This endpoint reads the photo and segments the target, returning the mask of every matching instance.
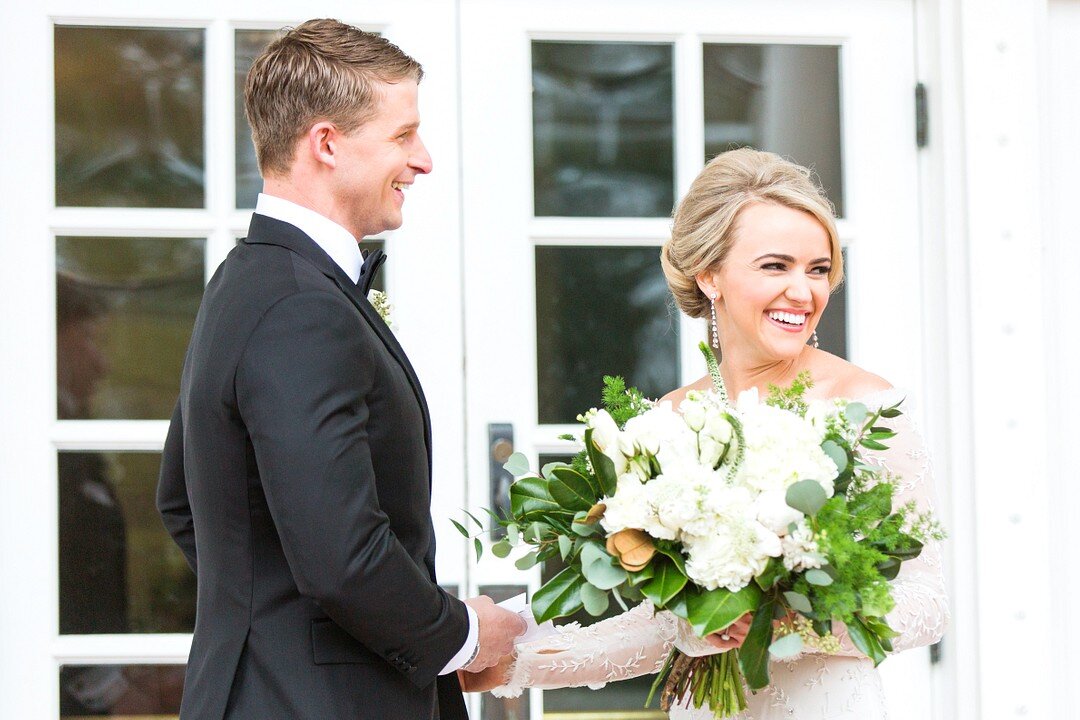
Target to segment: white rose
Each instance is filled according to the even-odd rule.
[[[760,494],[755,500],[757,518],[759,522],[777,535],[782,537],[788,533],[788,528],[791,523],[798,523],[804,519],[803,513],[789,506],[786,501],[786,491],[776,490],[769,490]]]
[[[613,461],[616,474],[621,474],[626,471],[627,463],[626,459],[619,447],[619,436],[620,432],[614,420],[606,410],[599,410],[589,420],[592,431],[592,439],[599,450]]]
[[[606,508],[601,521],[602,526],[609,534],[628,528],[643,529],[656,521],[643,483],[634,474],[624,474],[619,476],[614,496],[602,498]]]

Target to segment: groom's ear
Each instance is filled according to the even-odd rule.
[[[334,124],[328,121],[320,121],[309,128],[305,136],[301,149],[307,153],[310,159],[331,169],[336,167],[337,163],[338,140],[341,134]]]

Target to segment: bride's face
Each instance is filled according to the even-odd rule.
[[[736,220],[733,245],[719,272],[697,278],[706,294],[717,293],[717,321],[724,353],[737,352],[752,362],[768,362],[795,358],[803,351],[828,302],[830,292],[829,273],[832,265],[829,235],[819,221],[809,213],[770,203],[754,203],[741,210]]]

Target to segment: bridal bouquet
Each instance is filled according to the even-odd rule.
[[[832,624],[842,622],[853,644],[877,664],[891,648],[893,633],[884,618],[894,605],[889,584],[903,562],[918,556],[925,540],[942,535],[933,519],[912,506],[894,507],[895,479],[862,458],[862,449],[883,450],[894,433],[881,422],[901,415],[897,405],[872,411],[858,402],[805,400],[810,376],[802,375],[789,389],[773,388],[763,402],[755,392],[744,393],[730,406],[712,352],[703,345],[716,390],[689,393],[679,407],[648,401],[617,378],[605,378],[604,407],[582,414],[584,449],[571,464],[553,463],[532,474],[523,455],[515,454],[505,466],[518,478],[511,487],[506,539],[493,545],[495,555],[506,557],[514,546],[525,542],[532,550],[516,563],[521,570],[558,555],[567,567],[536,591],[531,603],[538,623],[584,610],[595,616],[606,612],[612,597],[621,607],[645,599],[687,621],[699,637],[723,630],[747,613],[754,613],[748,634],[740,649],[693,659],[673,650],[653,690],[666,680],[664,707],[683,697],[721,717],[731,717],[746,708],[744,684],[755,692],[769,683],[769,658],[793,657],[809,645],[826,652],[839,648]]]

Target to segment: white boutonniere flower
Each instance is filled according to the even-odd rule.
[[[392,318],[393,307],[390,303],[386,294],[380,290],[370,289],[367,298],[370,303],[375,309],[383,320],[392,330],[397,328]]]

